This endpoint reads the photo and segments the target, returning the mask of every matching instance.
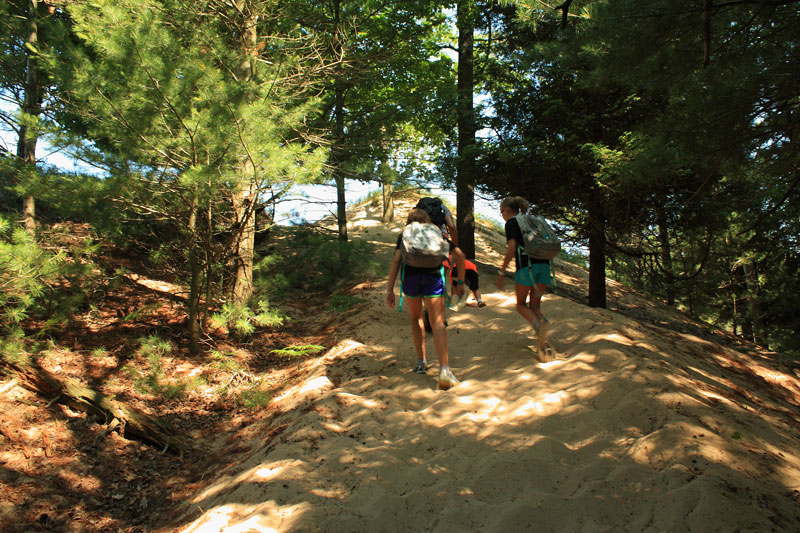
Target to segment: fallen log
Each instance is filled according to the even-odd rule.
[[[67,377],[56,377],[35,362],[22,366],[0,359],[0,367],[15,378],[19,385],[35,393],[52,399],[48,406],[55,402],[65,405],[74,410],[84,412],[100,420],[109,428],[103,435],[118,427],[121,435],[127,438],[141,441],[156,446],[164,452],[169,451],[182,457],[187,444],[181,438],[175,435],[175,431],[167,421],[154,417],[114,399],[105,396],[101,393],[84,385],[77,380]]]

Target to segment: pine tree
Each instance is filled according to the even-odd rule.
[[[246,303],[251,293],[253,220],[261,196],[317,176],[322,154],[309,149],[303,137],[304,122],[315,107],[308,91],[318,64],[314,43],[302,34],[277,5],[243,1],[232,4],[193,2],[189,0],[129,0],[70,5],[70,11],[85,47],[72,49],[71,68],[60,72],[70,92],[65,98],[65,118],[71,118],[76,131],[91,139],[96,158],[106,162],[110,175],[125,184],[118,199],[125,208],[152,221],[166,222],[184,253],[191,291],[188,307],[193,350],[197,350],[199,309],[203,281],[209,287],[215,262],[230,262],[226,284],[235,303]]]

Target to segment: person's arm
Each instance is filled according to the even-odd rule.
[[[450,237],[453,243],[458,247],[458,235],[456,226],[452,216],[453,215],[448,213],[445,218],[445,225],[447,226],[450,233]]]
[[[508,240],[506,253],[503,259],[502,265],[499,271],[496,284],[498,289],[502,290],[506,270],[510,262],[514,259],[516,253],[517,245],[517,240],[512,238]]]
[[[395,302],[394,286],[398,275],[401,263],[401,253],[399,249],[396,249],[390,269],[386,297],[386,302],[388,306],[394,308]]]
[[[462,297],[464,293],[465,275],[465,263],[466,257],[461,248],[455,247],[451,250],[456,262],[456,277],[452,280],[455,285],[454,291],[458,297]]]

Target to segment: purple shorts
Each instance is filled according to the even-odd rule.
[[[438,273],[428,273],[406,274],[402,284],[402,290],[406,297],[410,298],[423,297],[436,297],[445,295],[445,286],[441,275]]]

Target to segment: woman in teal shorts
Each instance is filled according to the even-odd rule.
[[[425,329],[423,325],[423,303],[427,311],[433,331],[434,344],[439,364],[438,389],[446,390],[459,383],[449,367],[449,357],[444,319],[446,292],[442,267],[431,268],[415,267],[403,264],[400,248],[402,233],[398,238],[396,249],[390,270],[386,298],[386,304],[393,308],[395,304],[394,284],[402,268],[402,292],[407,302],[411,318],[413,341],[417,356],[417,362],[413,369],[415,373],[426,374],[428,369],[425,345]],[[457,269],[455,294],[462,295],[464,290],[464,253],[449,240],[450,251],[456,261]],[[429,215],[423,210],[414,208],[408,215],[407,224],[414,222],[431,223]]]
[[[520,213],[525,213],[529,207],[529,203],[521,197],[507,197],[500,203],[500,211],[505,221],[505,232],[507,240],[507,248],[497,280],[497,289],[502,290],[506,269],[513,257],[516,267],[515,280],[516,308],[520,315],[530,323],[536,334],[540,361],[545,362],[552,360],[554,356],[552,349],[547,341],[547,321],[541,310],[541,299],[547,287],[552,285],[550,264],[548,260],[535,259],[528,256],[519,245],[524,242],[521,229],[515,217]]]

